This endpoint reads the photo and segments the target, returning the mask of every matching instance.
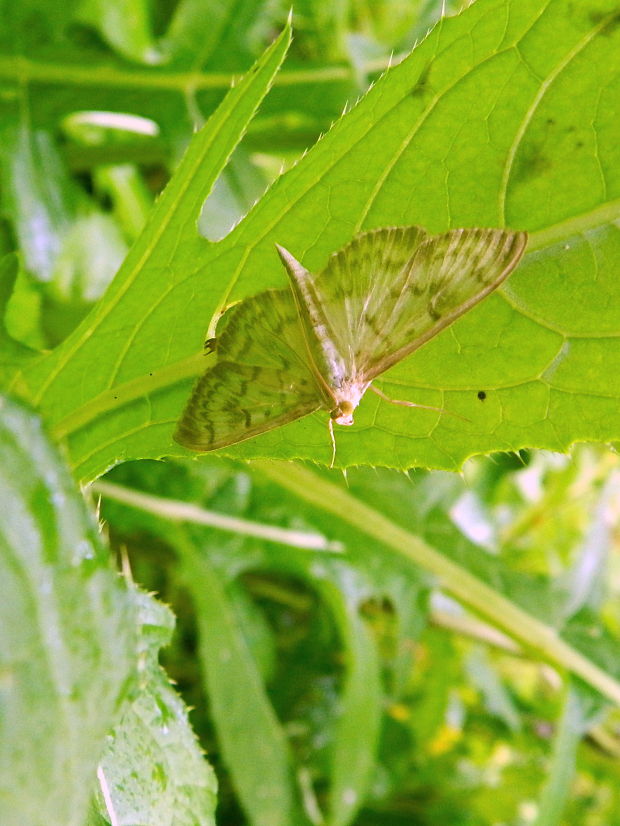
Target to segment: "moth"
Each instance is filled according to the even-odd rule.
[[[348,426],[354,423],[354,412],[368,388],[386,398],[371,382],[440,332],[497,288],[516,267],[527,245],[527,233],[498,229],[470,228],[431,235],[419,226],[381,228],[357,234],[346,246],[331,255],[324,269],[315,276],[282,246],[275,245],[289,278],[290,289],[265,291],[239,303],[224,314],[215,344],[216,363],[198,380],[173,436],[179,444],[196,451],[209,451],[238,443],[322,409],[329,411],[328,423],[334,452],[333,424]],[[401,404],[424,407],[411,402],[396,401]]]

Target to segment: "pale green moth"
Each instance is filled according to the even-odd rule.
[[[495,229],[458,229],[434,236],[417,226],[382,228],[359,234],[345,247],[331,255],[325,268],[315,277],[281,245],[276,247],[290,279],[290,289],[265,291],[238,304],[225,313],[216,342],[217,363],[198,380],[173,437],[177,442],[193,450],[204,452],[235,444],[324,408],[330,413],[328,421],[334,449],[333,424],[352,425],[354,411],[369,388],[385,398],[370,382],[426,342],[498,287],[516,267],[526,247],[526,233]]]

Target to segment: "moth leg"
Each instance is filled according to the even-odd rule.
[[[392,399],[386,395],[373,384],[368,387],[372,391],[383,400],[392,404],[410,407],[414,407],[423,409],[432,410],[441,413],[451,412],[441,408],[420,404],[405,400]],[[456,413],[451,415],[457,415]]]
[[[216,338],[212,337],[206,339],[204,343],[204,354],[207,355],[212,353],[216,350],[217,342]]]
[[[336,444],[333,424],[333,420],[330,415],[328,422],[328,428],[330,436],[332,447],[332,456],[330,464],[330,469],[334,467],[335,460],[336,454]]]
[[[390,398],[372,384],[368,387],[383,400],[393,404],[410,407],[414,407],[438,412],[444,414],[444,413],[455,417],[463,421],[470,422],[471,420],[464,417],[449,410],[432,406],[424,405],[404,400],[396,400]]]

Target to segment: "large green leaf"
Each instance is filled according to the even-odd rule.
[[[138,609],[140,674],[139,687],[124,703],[119,721],[110,734],[98,770],[101,810],[114,826],[134,826],[137,822],[154,826],[213,826],[216,797],[216,780],[189,724],[188,711],[158,662],[160,648],[168,643],[174,627],[174,618],[170,610],[151,596],[136,590],[135,596]]]
[[[196,164],[186,159],[159,204],[154,218],[107,295],[77,333],[27,375],[35,399],[68,443],[79,476],[92,477],[122,458],[179,454],[169,438],[194,376],[209,363],[198,356],[204,336],[227,302],[285,283],[272,244],[283,243],[310,268],[322,267],[328,255],[361,228],[418,222],[432,231],[465,225],[507,226],[531,231],[529,254],[504,289],[388,373],[381,387],[389,394],[444,408],[465,418],[391,406],[375,397],[363,399],[355,427],[337,434],[339,465],[362,463],[455,468],[471,453],[531,445],[562,450],[577,439],[616,439],[620,430],[614,365],[620,356],[616,345],[619,317],[616,283],[619,149],[617,108],[620,56],[617,4],[611,0],[589,0],[576,7],[565,0],[479,0],[458,17],[441,22],[407,60],[387,73],[294,169],[284,174],[233,233],[216,245],[195,238],[194,217],[206,190],[195,183]],[[317,414],[227,450],[232,456],[330,459],[324,415]],[[226,101],[207,128],[209,134],[230,135],[247,121],[279,61],[283,45],[277,45]],[[202,133],[194,143],[187,158],[201,157],[218,170],[230,150],[219,152]]]
[[[65,467],[41,431],[40,419],[3,396],[0,403],[0,820],[3,826],[82,826],[107,732],[113,723],[135,668],[134,605],[132,595],[111,568],[108,551],[102,544],[100,535]]]

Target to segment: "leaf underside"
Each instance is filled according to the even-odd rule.
[[[352,109],[294,166],[281,176],[230,234],[216,244],[197,237],[194,224],[208,191],[279,67],[287,44],[282,39],[241,83],[190,145],[191,164],[182,164],[156,207],[156,213],[111,287],[84,323],[59,347],[25,367],[19,387],[59,433],[68,434],[67,450],[78,478],[90,480],[120,460],[185,455],[170,439],[198,371],[193,366],[211,322],[229,304],[283,284],[273,244],[292,249],[310,271],[319,271],[329,255],[365,227],[421,225],[436,233],[455,227],[515,227],[529,232],[528,254],[508,282],[477,307],[375,381],[388,396],[439,407],[463,418],[395,407],[367,394],[356,413],[356,427],[339,429],[336,464],[457,469],[470,454],[527,447],[564,450],[577,440],[609,441],[620,438],[619,371],[620,289],[616,274],[620,260],[618,100],[620,45],[617,0],[584,0],[567,11],[567,0],[478,0],[459,15],[437,25],[407,59],[387,71]],[[230,456],[330,461],[323,413],[312,414],[225,449]]]

